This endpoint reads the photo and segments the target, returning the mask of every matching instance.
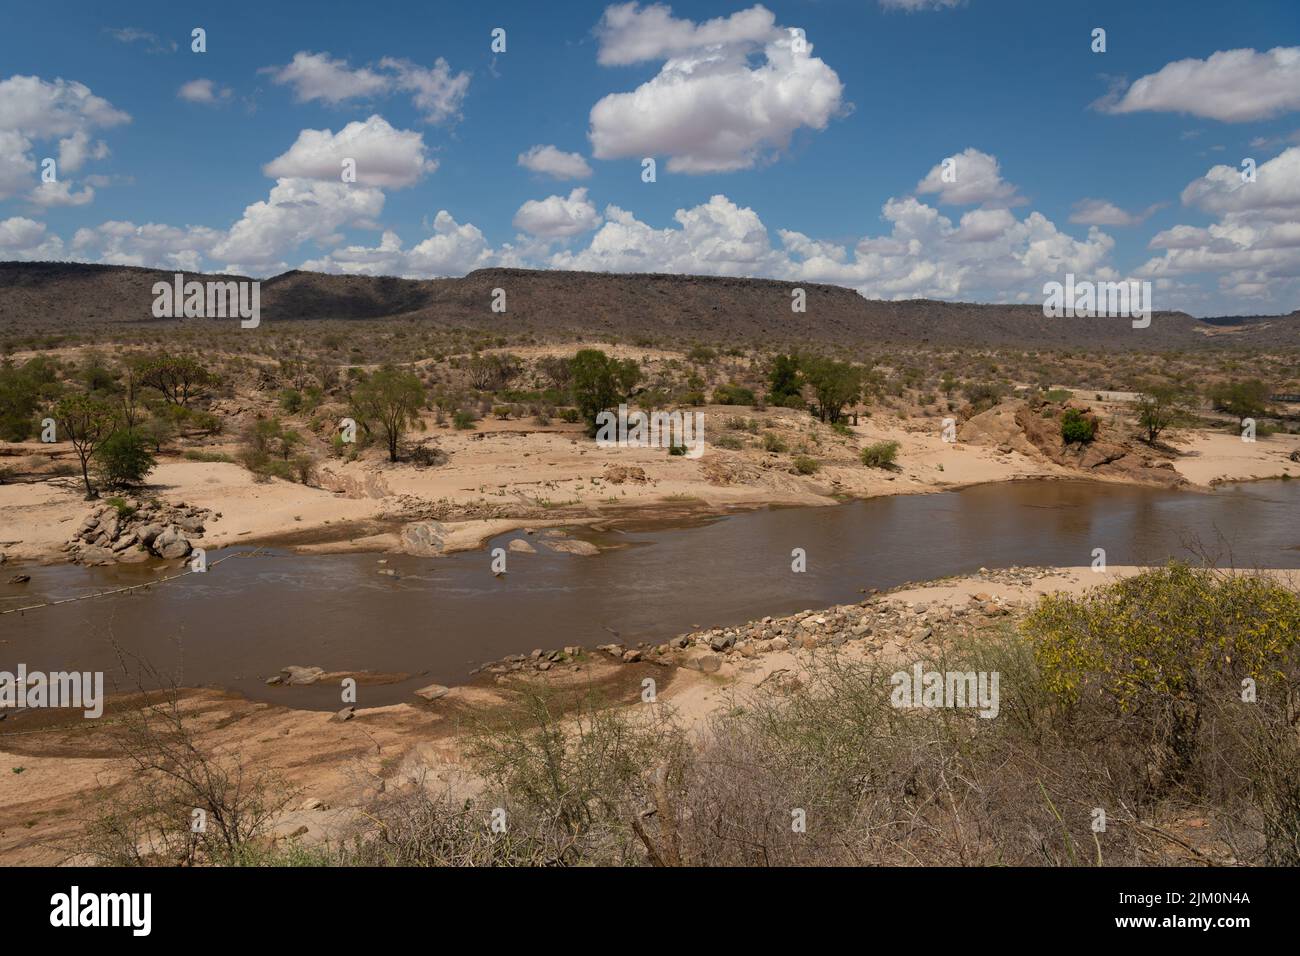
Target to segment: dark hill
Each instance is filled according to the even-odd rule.
[[[651,274],[617,274],[485,268],[454,279],[413,280],[388,277],[345,276],[293,271],[262,281],[262,322],[400,318],[505,332],[526,330],[548,338],[598,337],[792,346],[918,343],[941,347],[992,347],[1166,350],[1226,345],[1259,349],[1300,345],[1300,315],[1227,317],[1201,321],[1181,312],[1156,313],[1148,330],[1133,329],[1128,319],[1048,319],[1037,305],[987,305],[921,300],[893,301],[867,300],[846,287],[759,279]],[[152,322],[153,283],[172,280],[172,272],[123,266],[0,262],[0,328],[13,329],[16,322],[31,331],[91,324]],[[791,313],[791,290],[801,286],[807,293],[807,313]],[[492,291],[505,289],[508,309],[505,315],[491,312]]]

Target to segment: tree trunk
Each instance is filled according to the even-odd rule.
[[[86,490],[85,500],[93,500],[98,496],[90,482],[88,475],[88,455],[84,454],[79,454],[80,458],[84,483]]]

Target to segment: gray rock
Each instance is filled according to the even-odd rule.
[[[153,544],[153,550],[160,556],[167,559],[182,558],[188,555],[192,549],[191,545],[188,539],[184,537],[176,527],[172,525],[162,532],[155,540]]]
[[[436,684],[432,684],[415,691],[416,696],[420,697],[427,701],[433,701],[441,698],[449,693],[450,689],[444,685]]]
[[[722,658],[717,654],[697,649],[693,649],[685,654],[682,665],[706,673],[715,673],[721,668]]]
[[[112,547],[112,551],[117,552],[122,552],[136,543],[137,537],[135,532],[128,531],[120,536],[114,543]]]
[[[548,548],[557,552],[568,553],[583,556],[589,556],[598,554],[599,550],[596,546],[588,542],[574,539],[565,539],[563,540],[549,540],[545,542]]]
[[[159,525],[151,523],[147,523],[137,527],[135,530],[137,537],[146,547],[150,547],[162,532],[163,528]]]
[[[721,652],[735,645],[736,639],[734,634],[720,633],[716,633],[709,638],[709,645],[712,650],[716,652]]]
[[[291,685],[310,685],[318,681],[325,673],[323,669],[317,666],[306,667],[291,665],[282,669],[284,677],[284,683]]]
[[[191,515],[187,515],[177,519],[177,523],[181,529],[191,534],[202,535],[205,530],[204,523],[200,517]]]
[[[408,524],[403,527],[401,533],[401,547],[404,552],[418,556],[433,556],[443,554],[447,529],[443,523],[436,521],[423,521]]]

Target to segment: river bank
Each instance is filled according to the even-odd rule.
[[[1040,478],[1075,479],[1205,490],[1227,483],[1300,475],[1300,465],[1288,458],[1300,448],[1300,435],[1274,435],[1250,444],[1226,433],[1197,430],[1172,435],[1166,467],[1109,471],[1055,462],[1024,441],[1008,441],[998,428],[975,429],[953,442],[944,441],[939,421],[890,418],[867,419],[839,434],[805,415],[778,408],[738,415],[735,409],[709,407],[704,410],[712,443],[702,458],[673,457],[651,448],[601,448],[583,437],[581,426],[558,423],[541,430],[522,422],[484,422],[481,431],[440,433],[438,442],[447,464],[426,468],[369,458],[322,462],[311,485],[258,477],[231,461],[164,458],[136,496],[208,512],[203,534],[192,543],[209,550],[246,545],[268,545],[308,553],[383,551],[431,556],[481,548],[491,538],[515,529],[589,525],[636,529],[650,524],[702,519],[769,507],[827,506],[854,499],[926,493]],[[0,552],[10,562],[54,563],[68,559],[67,545],[94,503],[86,502],[77,478],[0,485]],[[784,448],[807,447],[815,453],[816,469],[803,474],[781,453],[764,451],[752,438],[762,432]],[[898,464],[888,469],[863,467],[856,454],[860,445],[898,441]],[[9,454],[51,455],[48,445],[9,449]],[[235,451],[217,447],[208,457]]]
[[[645,706],[647,685],[654,688],[654,705],[669,708],[687,727],[703,727],[714,715],[756,693],[778,693],[827,655],[905,663],[935,652],[943,644],[1012,626],[1042,593],[1075,593],[1137,573],[1141,568],[1113,566],[1101,572],[1089,567],[983,569],[975,574],[904,585],[854,602],[750,620],[741,626],[687,632],[633,656],[616,647],[588,648],[555,659],[545,650],[484,669],[470,681],[431,699],[329,713],[261,702],[210,689],[188,689],[181,693],[181,706],[200,746],[276,772],[296,795],[273,829],[278,838],[312,843],[341,838],[365,804],[379,792],[416,784],[451,793],[471,794],[479,783],[462,760],[463,736],[528,690],[543,690],[564,709],[594,697],[613,707]],[[113,696],[101,721],[69,720],[53,712],[29,713],[0,724],[0,794],[0,857],[8,864],[53,864],[69,859],[90,808],[127,779],[128,769],[113,747],[114,726],[123,713],[142,704],[137,694]],[[1293,589],[1295,572],[1274,572]]]

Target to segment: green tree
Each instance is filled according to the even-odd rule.
[[[768,403],[780,407],[792,407],[802,404],[802,380],[798,355],[779,354],[773,360],[768,377],[769,388]]]
[[[1248,380],[1228,383],[1214,387],[1211,391],[1211,401],[1216,409],[1235,416],[1241,421],[1247,418],[1260,416],[1266,413],[1270,390],[1266,384],[1256,378]]]
[[[140,484],[156,464],[154,456],[150,453],[146,436],[122,428],[109,436],[96,450],[94,455],[96,476],[111,488]]]
[[[7,358],[0,368],[0,440],[15,442],[25,441],[31,436],[37,410],[45,403],[56,399],[60,390],[54,365],[49,359],[42,356],[29,360],[20,367]]]
[[[572,386],[575,402],[590,431],[594,434],[597,416],[602,412],[613,409],[626,400],[641,377],[641,372],[637,363],[630,359],[619,361],[596,349],[579,350],[571,362]]]
[[[215,377],[204,367],[192,358],[162,354],[147,359],[139,366],[138,373],[140,384],[153,388],[160,392],[169,403],[186,408],[190,401],[202,395],[205,389],[214,383]]]
[[[387,366],[361,380],[352,390],[351,405],[355,417],[369,428],[375,422],[384,433],[391,463],[397,461],[400,441],[407,428],[417,423],[419,410],[424,405],[425,393],[423,384],[416,374]]]
[[[822,422],[837,423],[842,416],[845,406],[858,401],[861,394],[863,374],[860,368],[849,363],[826,358],[804,359],[801,365],[805,379],[814,392],[817,402],[817,414]]]
[[[115,431],[117,423],[111,406],[81,393],[62,398],[54,408],[53,416],[55,420],[58,437],[71,441],[80,461],[87,501],[98,496],[89,477],[89,460],[98,447]]]
[[[1185,400],[1180,390],[1172,385],[1155,385],[1146,389],[1136,397],[1136,405],[1138,422],[1145,432],[1149,443],[1155,443],[1176,417]]]

